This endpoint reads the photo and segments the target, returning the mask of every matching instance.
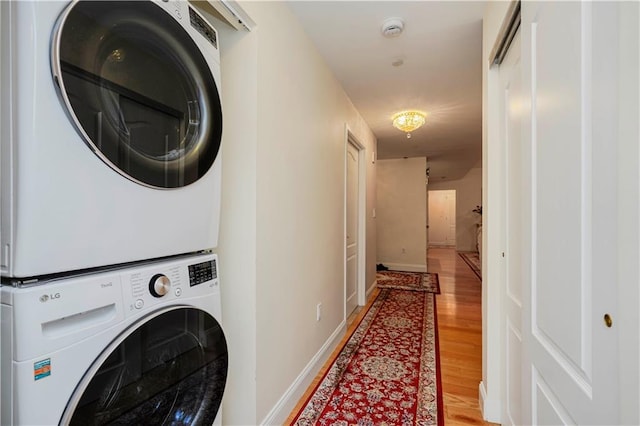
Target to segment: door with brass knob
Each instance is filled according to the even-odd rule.
[[[617,118],[619,78],[615,67],[601,67],[602,62],[616,64],[623,58],[618,49],[618,15],[622,10],[621,2],[521,2],[521,35],[522,97],[514,99],[516,113],[524,117],[522,125],[523,143],[519,158],[523,163],[520,183],[523,223],[521,235],[525,243],[522,298],[523,314],[522,341],[524,369],[513,382],[522,388],[522,416],[516,424],[622,424],[620,400],[627,398],[620,390],[620,327],[613,328],[613,316],[617,315],[621,289],[627,285],[617,279],[621,251],[620,232],[625,229],[616,222],[622,202],[616,194],[619,184],[617,147],[619,135]],[[505,262],[512,263],[513,254],[507,249]]]

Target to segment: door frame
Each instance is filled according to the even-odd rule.
[[[529,256],[525,252],[531,244],[530,223],[522,218],[527,208],[526,199],[518,198],[527,193],[522,186],[528,185],[527,164],[523,157],[526,153],[524,143],[525,117],[519,117],[519,133],[513,133],[509,116],[510,108],[509,103],[517,100],[524,90],[522,79],[521,36],[522,31],[519,24],[513,32],[513,37],[503,56],[503,62],[499,63],[500,117],[500,146],[502,150],[502,166],[504,174],[501,212],[503,224],[502,244],[505,255],[503,275],[504,280],[501,298],[503,313],[501,318],[502,356],[501,407],[502,411],[501,418],[502,424],[520,424],[524,422],[524,390],[526,379],[522,372],[522,367],[524,301],[528,299],[525,290],[525,283],[528,278],[525,269]],[[514,81],[510,79],[506,85],[505,74],[519,75],[521,85],[513,87]],[[511,411],[521,405],[520,413]],[[515,173],[512,171],[513,163],[517,165]],[[509,94],[508,100],[505,91]]]
[[[366,148],[355,135],[347,124],[345,124],[344,143],[344,165],[343,200],[344,204],[343,219],[343,317],[346,322],[347,318],[346,306],[347,288],[347,270],[346,266],[347,258],[347,250],[346,246],[347,232],[347,171],[348,149],[350,144],[358,150],[358,174],[357,227],[358,231],[357,266],[357,281],[356,285],[357,293],[357,302],[358,306],[364,306],[366,302],[366,236],[366,193],[367,189],[366,180],[366,163],[365,158],[366,152]]]
[[[479,385],[479,401],[484,420],[495,423],[503,423],[503,379],[506,369],[503,365],[503,357],[505,345],[502,333],[502,327],[505,311],[503,298],[506,286],[506,263],[504,258],[506,234],[504,225],[506,190],[505,175],[506,161],[504,157],[505,149],[501,135],[501,115],[500,108],[502,96],[500,85],[500,64],[493,61],[500,54],[505,55],[510,43],[509,36],[511,28],[519,15],[520,0],[512,0],[511,2],[495,3],[489,15],[485,14],[485,25],[484,36],[487,41],[483,54],[483,84],[485,88],[483,102],[483,164],[482,201],[483,209],[482,260],[483,282],[488,284],[482,286],[482,347],[483,355],[482,380]]]

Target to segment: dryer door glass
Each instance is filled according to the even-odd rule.
[[[111,346],[89,371],[78,387],[67,408],[62,422],[73,425],[116,424],[130,425],[141,424],[213,424],[219,409],[226,381],[228,358],[226,341],[219,323],[205,312],[191,308],[174,308],[165,311],[131,330],[128,335],[123,336]]]
[[[54,75],[61,97],[77,130],[94,152],[106,163],[125,177],[145,185],[160,188],[173,188],[185,186],[196,181],[210,169],[218,153],[222,129],[222,115],[218,91],[211,67],[217,43],[216,31],[185,2],[175,3],[184,10],[175,12],[190,29],[193,38],[173,16],[151,1],[79,1],[73,3],[60,18],[54,41],[52,62]],[[201,52],[208,52],[211,57],[206,59]]]

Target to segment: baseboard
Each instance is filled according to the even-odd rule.
[[[405,264],[393,263],[389,263],[381,262],[391,270],[399,271],[418,272],[427,272],[427,266],[424,264]]]
[[[495,423],[501,423],[501,410],[500,401],[488,399],[486,389],[483,382],[480,382],[479,387],[479,403],[481,412],[485,421]]]
[[[365,299],[365,306],[369,299],[372,293],[377,287],[377,280],[374,280],[373,284],[372,284],[366,292]]]
[[[286,420],[325,362],[341,340],[346,331],[346,322],[344,319],[319,350],[313,357],[275,405],[260,423],[260,425],[282,425]]]

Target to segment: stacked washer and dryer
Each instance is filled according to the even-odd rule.
[[[2,272],[1,303],[1,424],[220,424],[220,406],[227,375],[227,345],[221,326],[218,260],[211,250],[217,246],[220,208],[221,160],[219,152],[222,129],[219,58],[217,32],[197,10],[184,0],[104,1],[77,1],[67,2],[0,1],[1,96],[0,123],[1,198],[0,267]]]

